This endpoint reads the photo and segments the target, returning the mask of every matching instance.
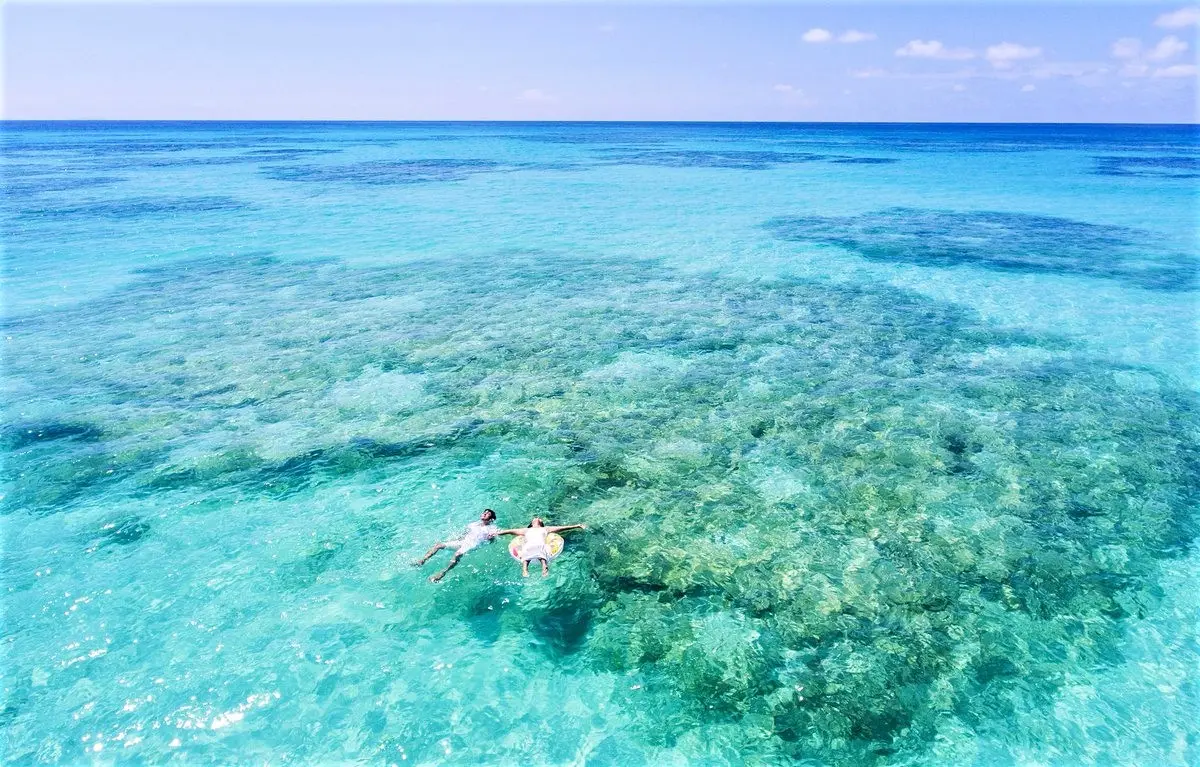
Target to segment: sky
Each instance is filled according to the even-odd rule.
[[[1174,3],[784,3],[449,3],[212,3],[38,4],[16,1],[3,6],[3,118],[9,119],[653,120],[983,122],[1197,122],[1197,6]]]

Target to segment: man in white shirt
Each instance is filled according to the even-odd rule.
[[[486,508],[481,515],[480,520],[469,524],[463,538],[437,543],[419,560],[414,563],[418,567],[422,566],[435,554],[442,549],[451,548],[456,550],[452,558],[445,568],[429,578],[430,582],[437,583],[453,568],[457,565],[461,557],[469,551],[495,538],[497,534],[497,528],[495,524],[496,516],[495,511]]]

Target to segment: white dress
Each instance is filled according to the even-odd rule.
[[[549,560],[550,555],[546,540],[549,531],[544,527],[530,527],[523,532],[524,540],[521,552],[521,559],[526,562],[536,559]]]
[[[496,537],[496,527],[490,524],[486,525],[480,520],[469,524],[465,536],[458,540],[448,542],[450,546],[456,547],[459,555],[463,554],[491,540]]]

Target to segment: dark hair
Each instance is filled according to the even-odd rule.
[[[536,526],[545,526],[544,521],[539,517],[535,517],[531,520],[530,525],[531,527]]]
[[[491,520],[495,520],[497,516],[493,510],[489,508],[485,508],[484,513],[486,515],[490,515]]]

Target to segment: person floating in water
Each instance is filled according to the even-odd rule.
[[[495,524],[496,516],[495,512],[490,508],[484,510],[479,521],[470,523],[464,536],[460,539],[436,543],[420,560],[413,563],[418,567],[422,566],[441,549],[452,548],[456,550],[451,560],[443,570],[430,577],[430,582],[437,583],[452,569],[456,566],[464,554],[494,539],[499,533]]]
[[[543,577],[549,574],[549,560],[551,556],[547,542],[547,535],[573,529],[587,530],[586,525],[578,524],[559,526],[546,526],[541,518],[535,517],[527,528],[509,529],[499,531],[497,535],[513,535],[524,536],[524,541],[520,551],[520,558],[523,577],[529,577],[528,566],[533,559],[541,560]]]

